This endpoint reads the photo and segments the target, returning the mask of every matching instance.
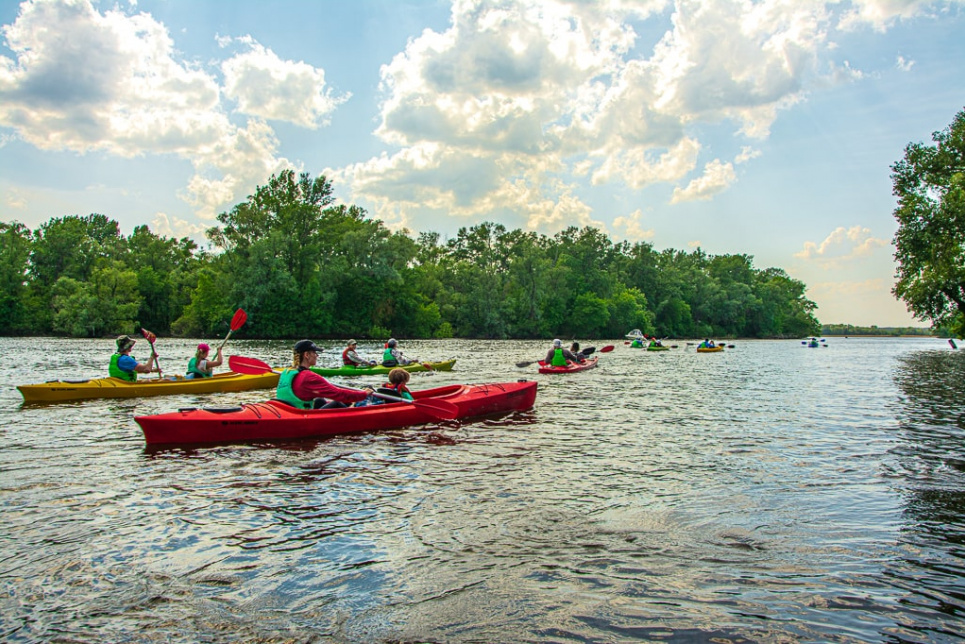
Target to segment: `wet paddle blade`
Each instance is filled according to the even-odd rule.
[[[255,375],[265,373],[273,370],[268,364],[258,359],[241,356],[233,355],[228,358],[229,367],[233,372],[250,375]]]
[[[611,352],[615,349],[614,345],[606,345],[600,349],[600,353],[606,353]]]

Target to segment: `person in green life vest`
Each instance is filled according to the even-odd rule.
[[[109,376],[132,382],[137,381],[137,373],[150,373],[156,371],[152,366],[157,353],[152,352],[147,362],[139,363],[130,353],[137,341],[129,336],[123,335],[117,338],[116,342],[117,350],[111,357],[109,365]]]
[[[398,347],[398,343],[396,339],[390,338],[386,344],[385,349],[383,354],[382,365],[386,367],[405,366],[419,361],[408,359]]]
[[[580,358],[575,354],[569,350],[562,347],[562,341],[559,339],[554,339],[552,348],[548,352],[544,360],[544,364],[555,366],[565,366],[570,362],[580,362]]]
[[[317,362],[318,347],[311,340],[301,340],[294,345],[292,367],[284,369],[281,373],[276,391],[277,399],[302,409],[319,409],[341,407],[346,407],[351,403],[362,401],[374,390],[370,387],[360,390],[339,387],[310,370]]]
[[[641,337],[637,337],[632,340],[632,341],[630,345],[631,348],[642,348],[644,347],[643,342]]]
[[[208,357],[210,350],[210,346],[205,343],[199,343],[195,356],[189,360],[186,375],[186,379],[204,378],[212,377],[214,368],[223,365],[222,347],[217,348],[215,360],[209,360]]]

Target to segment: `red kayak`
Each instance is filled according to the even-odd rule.
[[[445,419],[458,419],[532,409],[535,401],[537,386],[535,380],[477,385],[453,385],[413,392],[414,401],[396,402],[368,406],[311,410],[298,409],[284,402],[274,400],[228,408],[188,408],[169,413],[134,417],[144,433],[147,444],[234,442],[295,439],[380,430],[435,422]]]
[[[581,363],[568,362],[567,366],[555,366],[547,365],[543,360],[539,361],[539,374],[556,374],[576,372],[594,368],[596,367],[599,359],[598,356]]]

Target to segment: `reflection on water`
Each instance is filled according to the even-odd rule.
[[[405,343],[407,352],[425,359],[459,358],[454,371],[414,375],[412,387],[536,378],[540,387],[535,411],[498,418],[292,443],[146,449],[132,415],[210,404],[226,405],[265,399],[268,391],[23,407],[14,386],[41,367],[35,341],[0,338],[0,523],[1,641],[409,641],[958,642],[963,629],[964,351],[953,352],[939,340],[829,339],[828,348],[806,349],[796,341],[740,342],[721,354],[698,354],[689,346],[662,353],[631,351],[618,342],[595,370],[560,377],[511,366],[545,354],[545,342],[430,341]],[[99,376],[111,343],[47,340],[51,355],[70,356],[47,373],[52,377]],[[288,344],[238,341],[230,350],[275,364],[283,363]],[[167,340],[161,357],[172,365],[198,341]],[[324,360],[335,361],[342,346],[327,342]]]

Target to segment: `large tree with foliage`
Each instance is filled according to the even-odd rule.
[[[894,239],[898,266],[893,293],[903,300],[918,319],[931,320],[934,325],[948,325],[960,337],[965,335],[965,109],[956,115],[949,127],[932,135],[935,144],[913,143],[906,146],[904,159],[892,165],[893,194],[899,199],[894,214],[900,225]]]

